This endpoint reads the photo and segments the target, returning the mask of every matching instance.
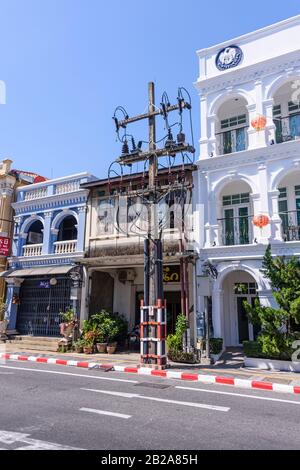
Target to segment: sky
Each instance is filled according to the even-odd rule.
[[[108,166],[121,154],[121,144],[117,142],[114,124],[112,118],[115,108],[120,105],[124,106],[130,116],[144,112],[147,106],[147,83],[154,80],[158,104],[163,91],[167,91],[171,102],[176,101],[178,86],[184,86],[192,96],[194,130],[197,143],[199,136],[199,101],[192,83],[197,79],[198,65],[196,50],[227,40],[300,13],[300,0],[286,0],[282,2],[255,0],[246,3],[236,0],[219,1],[177,0],[0,0],[0,80],[6,84],[6,105],[0,105],[0,158],[12,158],[14,168],[36,172],[50,178],[87,171],[101,178],[107,178]],[[137,140],[147,138],[146,122],[133,132]]]

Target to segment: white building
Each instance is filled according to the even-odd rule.
[[[199,229],[198,249],[200,254],[197,270],[198,312],[202,312],[211,305],[214,336],[223,338],[225,347],[236,346],[255,336],[252,325],[248,323],[243,307],[243,299],[250,300],[258,296],[264,305],[275,305],[268,281],[260,273],[262,261],[267,245],[271,242],[273,255],[300,255],[300,47],[297,39],[300,35],[300,15],[265,28],[209,48],[198,51],[200,66],[199,78],[195,84],[200,96],[201,122],[200,155],[195,181],[195,191],[199,202],[196,213]],[[217,280],[203,277],[203,262],[209,262],[217,268],[218,274]],[[270,222],[263,229],[253,225],[253,216],[266,215]],[[260,130],[254,128],[253,123],[259,117],[264,128]]]

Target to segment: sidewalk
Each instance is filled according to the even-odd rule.
[[[30,350],[15,344],[5,343],[0,350],[0,359],[12,359],[44,363],[56,364],[89,368],[93,368],[112,369],[119,372],[126,372],[139,373],[147,375],[156,375],[168,378],[176,378],[188,380],[196,380],[208,383],[219,383],[239,386],[245,388],[258,388],[268,390],[276,390],[289,392],[289,387],[293,393],[300,393],[300,374],[289,372],[280,372],[264,371],[253,369],[248,369],[243,367],[243,357],[241,352],[233,353],[225,353],[222,358],[215,365],[207,366],[196,364],[180,364],[170,362],[167,371],[154,371],[139,366],[139,361],[140,357],[138,353],[120,353],[112,355],[104,354],[78,354],[73,352],[67,353],[59,353],[44,351]],[[253,387],[253,384],[262,384]]]

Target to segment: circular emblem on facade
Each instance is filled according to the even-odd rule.
[[[242,60],[243,56],[243,52],[238,46],[232,45],[221,50],[218,54],[216,58],[216,65],[218,69],[222,71],[225,70],[238,66]]]

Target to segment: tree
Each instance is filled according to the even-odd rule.
[[[284,257],[279,257],[273,258],[270,244],[267,249],[263,260],[261,272],[270,281],[274,298],[277,302],[278,308],[266,307],[261,305],[257,298],[253,307],[247,302],[244,303],[249,319],[253,324],[261,327],[261,331],[258,337],[259,342],[263,353],[271,357],[286,359],[290,357],[293,351],[292,344],[299,336],[300,314],[300,261],[294,256],[288,259]]]

